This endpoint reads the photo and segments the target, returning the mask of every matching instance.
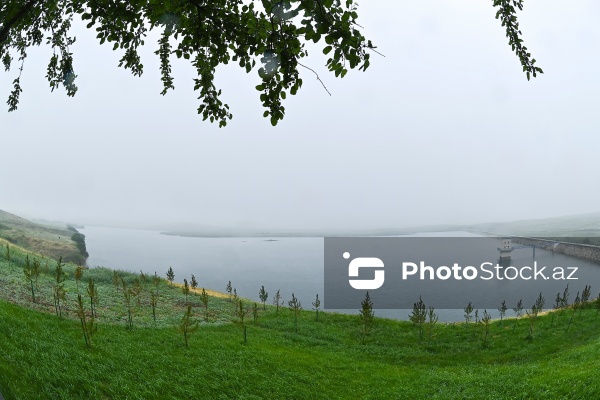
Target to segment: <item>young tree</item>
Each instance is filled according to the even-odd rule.
[[[33,303],[36,303],[35,290],[37,286],[37,280],[39,276],[40,272],[39,267],[39,263],[36,258],[32,264],[29,260],[30,257],[26,256],[25,264],[23,270],[25,278],[29,285],[31,290],[32,298]]]
[[[564,309],[569,306],[568,302],[569,298],[569,287],[568,283],[566,287],[564,290],[563,294],[560,299],[560,307],[558,308]]]
[[[189,286],[187,279],[184,279],[184,286],[182,287],[182,291],[185,296],[185,304],[188,304],[188,297],[190,289]]]
[[[159,291],[160,279],[155,270],[155,274],[152,278],[152,282],[154,286],[154,290],[151,291],[150,296],[150,300],[152,309],[153,321],[156,322],[156,310],[158,302],[158,301],[160,297]]]
[[[122,290],[124,298],[124,302],[126,310],[127,320],[127,329],[133,329],[133,320],[134,308],[132,302],[132,291],[128,288],[126,283],[123,278],[121,278]]]
[[[427,308],[420,295],[419,302],[414,303],[412,312],[409,316],[409,320],[419,327],[419,339],[422,340],[423,338],[423,326],[425,322],[427,315]]]
[[[228,281],[228,283],[226,287],[226,290],[229,295],[229,302],[233,301],[232,300],[232,293],[233,287],[232,289],[231,281]]]
[[[561,301],[561,297],[560,292],[557,292],[555,299],[555,303],[553,305],[553,309],[551,321],[551,326],[553,326],[554,321],[556,312],[560,309]]]
[[[374,319],[373,304],[370,298],[369,292],[367,291],[364,298],[361,302],[361,310],[359,310],[359,315],[362,327],[361,332],[361,338],[362,344],[365,344],[366,338],[369,334],[372,328],[374,323]]]
[[[97,330],[93,313],[90,315],[89,320],[85,312],[82,296],[78,292],[77,303],[77,315],[80,320],[85,343],[87,347],[92,347],[92,336]]]
[[[567,329],[568,330],[569,330],[576,312],[577,310],[581,305],[581,299],[579,295],[579,293],[578,291],[574,302],[572,306],[572,312]]]
[[[198,328],[199,322],[193,318],[192,309],[192,305],[188,304],[181,321],[180,326],[180,332],[182,332],[184,337],[185,347],[188,348],[189,346],[189,338],[191,334],[195,332]]]
[[[202,302],[205,308],[205,321],[208,322],[208,309],[209,297],[206,292],[204,288],[202,288],[201,298],[201,302]]]
[[[590,299],[591,293],[591,287],[590,285],[586,285],[584,288],[584,290],[582,291],[580,308],[585,308],[587,305]]]
[[[434,308],[430,306],[428,309],[428,317],[427,321],[428,329],[428,339],[430,342],[434,335],[434,328],[438,321],[438,316]]]
[[[8,241],[5,246],[5,259],[10,262],[11,260],[10,247],[8,243]]]
[[[255,325],[259,316],[259,311],[258,304],[255,302],[253,306],[252,312],[253,314],[253,322]]]
[[[75,270],[74,273],[74,277],[76,281],[77,293],[79,293],[79,288],[80,282],[83,276],[84,268],[83,266],[79,265],[78,265]]]
[[[244,321],[245,316],[247,312],[243,305],[243,301],[241,300],[236,300],[236,311],[235,313],[238,319],[236,324],[240,325],[243,331],[243,344],[247,344],[247,328]]]
[[[233,299],[234,303],[237,303],[238,299],[239,299],[236,288],[234,288],[233,291]]]
[[[191,277],[191,281],[190,283],[191,289],[195,291],[197,289],[198,285],[198,283],[194,275],[192,273]]]
[[[98,303],[98,292],[95,286],[95,284],[92,278],[89,278],[88,284],[87,293],[90,299],[91,311],[93,318],[97,318],[97,313],[96,311]]]
[[[319,298],[318,294],[316,294],[316,298],[315,302],[312,303],[313,307],[313,311],[314,309],[316,312],[316,321],[318,321],[320,305],[321,305],[321,302]]]
[[[141,304],[141,300],[140,300],[143,289],[143,286],[139,277],[137,277],[133,280],[131,288],[129,289],[131,294],[135,299],[138,306],[142,305]]]
[[[154,290],[155,291],[151,291],[150,295],[150,299],[152,311],[153,321],[156,322],[156,309],[158,302],[159,298],[159,294],[158,291]]]
[[[490,328],[491,319],[491,315],[488,313],[486,309],[484,309],[482,321],[481,321],[484,327],[484,335],[483,346],[486,347],[488,346],[488,339]]]
[[[500,314],[500,325],[501,327],[503,323],[503,319],[506,314],[507,308],[506,302],[507,301],[503,300],[501,305],[498,309],[498,310]]]
[[[115,270],[113,271],[112,282],[113,284],[118,295],[119,286],[121,285],[121,283],[122,279],[120,277],[117,271]]]
[[[595,301],[595,306],[597,311],[596,313],[596,317],[600,311],[600,292],[599,294]]]
[[[298,324],[297,324],[300,311],[302,308],[300,301],[295,297],[294,293],[292,293],[292,298],[289,302],[288,300],[288,305],[290,309],[294,316],[294,327],[296,333],[298,330]]]
[[[278,313],[278,311],[280,307],[282,304],[282,298],[280,294],[280,291],[279,288],[273,298],[273,304],[276,305],[276,316]]]
[[[170,285],[172,285],[175,278],[175,275],[173,270],[170,266],[166,274],[167,278],[167,279],[170,283]]]
[[[520,299],[517,303],[517,304],[513,309],[514,313],[515,311],[516,317],[515,322],[513,326],[513,332],[515,329],[518,321],[522,315],[523,307],[522,303],[522,299]]]
[[[464,316],[466,324],[468,324],[471,322],[472,318],[473,307],[471,302],[469,302],[467,306],[467,307],[464,308]]]
[[[62,317],[61,301],[66,300],[66,291],[64,287],[65,275],[63,270],[62,257],[60,257],[55,268],[55,272],[54,276],[55,280],[53,287],[53,295],[55,311],[57,316]]]
[[[266,302],[268,299],[268,292],[265,291],[264,284],[259,291],[259,297],[263,304],[263,310],[266,310]]]

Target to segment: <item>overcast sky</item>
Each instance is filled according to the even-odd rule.
[[[145,73],[140,79],[116,67],[121,54],[99,45],[92,32],[77,28],[78,41],[73,48],[79,93],[69,99],[62,90],[51,94],[44,76],[50,50],[46,48],[29,52],[22,80],[24,91],[18,112],[0,112],[0,209],[26,216],[79,223],[130,226],[187,222],[207,225],[292,228],[386,227],[444,223],[468,223],[536,218],[600,211],[600,133],[599,25],[600,3],[595,1],[528,0],[520,19],[525,42],[546,74],[528,83],[515,56],[512,52],[490,1],[409,1],[371,0],[360,2],[359,13],[365,33],[386,57],[373,56],[368,72],[352,71],[341,81],[325,70],[324,59],[315,48],[304,63],[317,70],[333,96],[329,97],[310,71],[303,71],[304,86],[296,97],[288,97],[286,118],[274,129],[264,117],[255,86],[260,81],[255,71],[248,75],[235,65],[219,70],[217,80],[235,117],[224,130],[201,119],[196,113],[198,102],[192,88],[193,70],[183,62],[174,62],[175,91],[162,98],[155,41],[148,39],[143,55]],[[1,74],[0,89],[4,104],[16,71]]]

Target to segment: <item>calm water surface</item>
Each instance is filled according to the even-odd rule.
[[[85,236],[89,254],[88,267],[103,266],[116,269],[152,274],[156,272],[163,277],[170,266],[174,268],[176,282],[180,282],[194,274],[200,286],[224,292],[229,279],[240,296],[258,301],[258,292],[262,284],[269,293],[270,303],[275,292],[279,289],[285,301],[289,300],[293,292],[302,303],[303,309],[311,309],[316,294],[323,298],[323,276],[324,238],[193,238],[163,235],[157,231],[125,229],[90,226],[80,230]],[[600,265],[552,253],[537,249],[536,260],[547,265],[567,264],[579,266],[583,280],[590,283],[595,297],[600,286],[593,283],[600,282]],[[440,321],[463,321],[463,310],[438,310]],[[376,310],[376,316],[400,319],[407,319],[410,310]],[[467,232],[444,232],[440,233],[420,233],[413,236],[478,236]],[[532,258],[531,250],[514,251],[513,258]],[[580,288],[572,285],[572,299]],[[549,308],[554,299],[547,295],[546,303]],[[346,310],[342,312],[357,312],[357,310]],[[492,314],[497,315],[497,310]]]

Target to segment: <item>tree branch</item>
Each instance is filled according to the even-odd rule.
[[[330,96],[331,96],[331,94],[323,82],[320,78],[317,72],[315,71],[311,68],[306,66],[299,62],[297,64],[313,72],[316,76],[317,80],[321,83],[323,87]]]
[[[11,28],[29,12],[40,0],[30,0],[4,25],[0,31],[0,44],[4,43],[8,39],[9,33]]]

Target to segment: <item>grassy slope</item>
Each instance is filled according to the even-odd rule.
[[[368,398],[379,399],[402,398],[464,399],[597,398],[600,388],[596,370],[600,353],[600,318],[593,309],[581,310],[569,332],[565,329],[571,311],[556,314],[553,326],[550,316],[540,317],[535,340],[525,340],[528,322],[521,319],[513,331],[513,321],[493,324],[490,346],[483,349],[481,326],[441,323],[432,342],[419,342],[416,330],[409,322],[377,320],[375,329],[365,345],[360,345],[358,317],[322,313],[318,322],[314,321],[314,312],[304,311],[301,316],[298,333],[294,332],[290,310],[282,309],[277,316],[272,306],[262,312],[257,324],[248,326],[248,345],[241,345],[241,327],[230,323],[232,304],[216,294],[210,298],[211,309],[210,324],[203,323],[192,339],[187,350],[175,326],[182,313],[184,301],[180,289],[161,282],[158,324],[154,325],[144,296],[135,317],[135,329],[125,330],[119,290],[110,284],[111,270],[87,270],[84,276],[94,276],[100,290],[100,324],[92,349],[85,349],[78,321],[70,310],[62,320],[46,311],[47,305],[37,305],[32,309],[22,306],[30,303],[20,268],[23,254],[15,249],[11,263],[0,258],[0,296],[11,301],[0,300],[0,390],[7,399],[72,398],[292,398],[303,399]],[[44,275],[40,281],[42,303],[49,301],[50,276]],[[67,280],[70,309],[74,300],[75,284],[71,275]],[[127,281],[134,275],[121,273]],[[71,273],[75,266],[66,266]]]
[[[54,227],[37,224],[4,211],[0,210],[0,238],[6,239],[12,243],[36,253],[42,254],[49,257],[57,259],[61,256],[66,260],[74,262],[85,263],[85,259],[80,253],[75,243],[71,238],[73,232],[65,228]]]

